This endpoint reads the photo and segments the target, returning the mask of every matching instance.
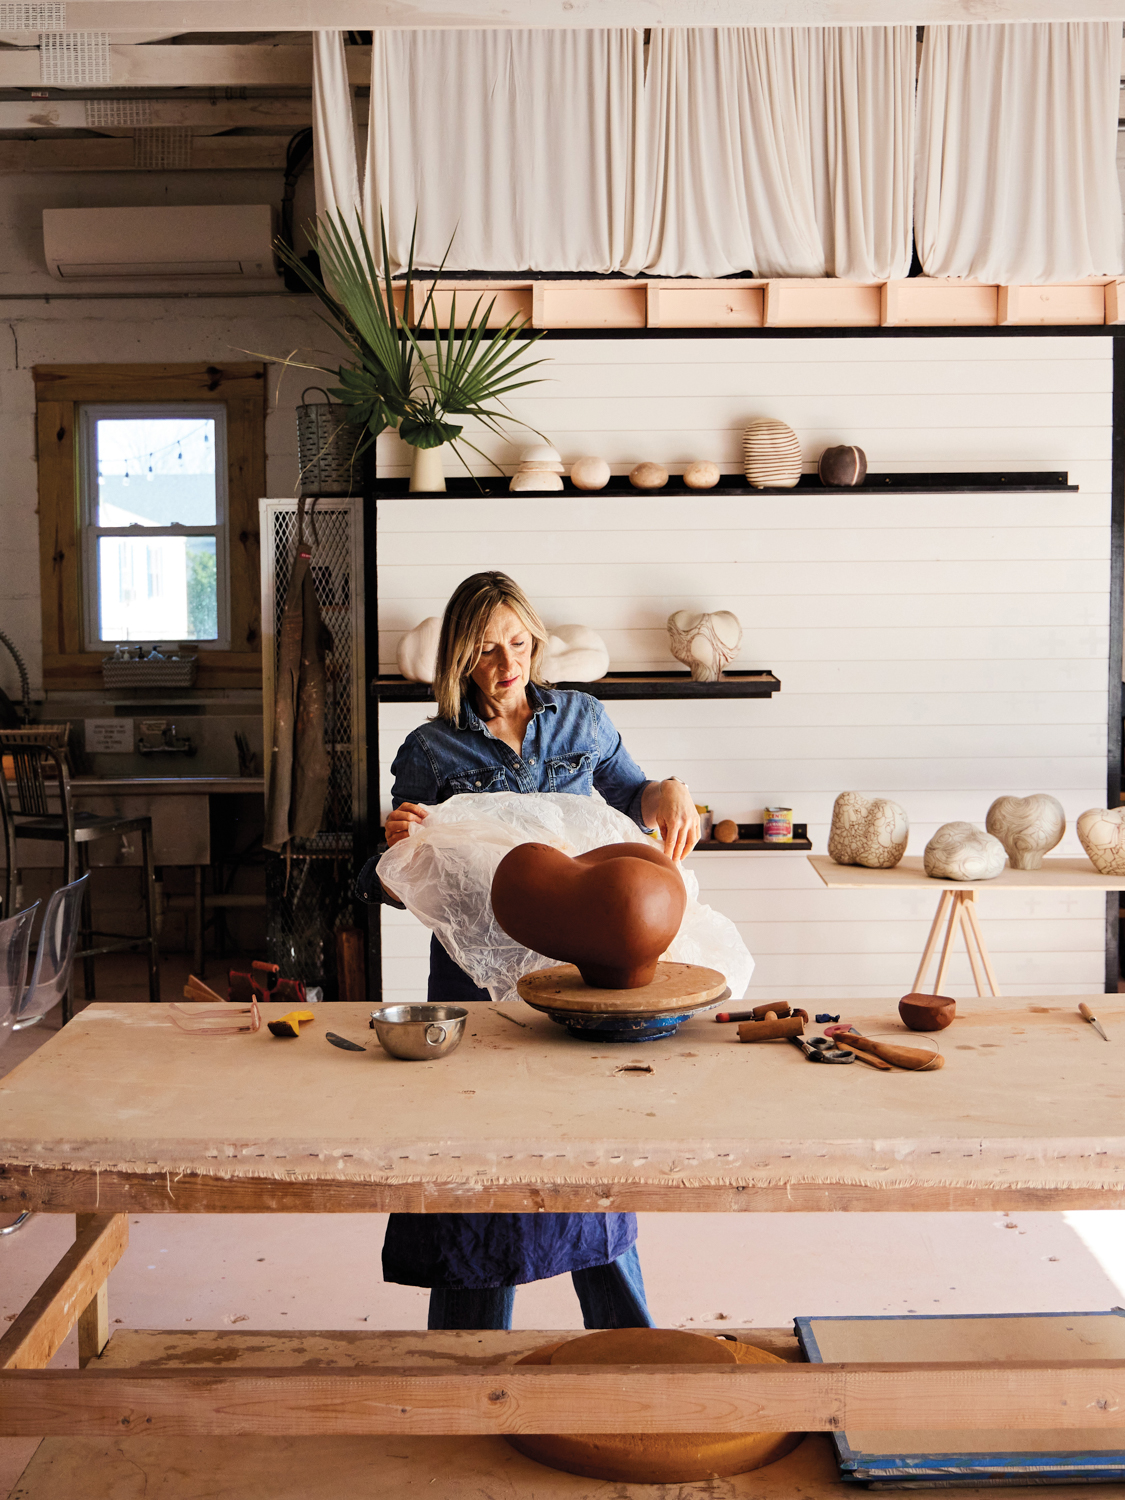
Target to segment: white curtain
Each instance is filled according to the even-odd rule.
[[[915,218],[919,254],[925,274],[1005,283],[1071,281],[1088,276],[1122,273],[1122,209],[1115,163],[1122,23],[1116,21],[926,26],[919,83]]]
[[[368,233],[377,233],[380,205],[386,218],[392,261],[406,262],[415,214],[419,225],[414,263],[429,269],[440,264],[452,240],[446,264],[448,269],[488,271],[527,270],[609,272],[621,269],[634,255],[637,141],[643,89],[643,33],[632,30],[375,30],[374,34],[365,211]]]
[[[914,28],[901,27],[773,28],[765,27],[652,29],[648,61],[645,181],[649,228],[643,259],[631,268],[661,275],[724,276],[733,272],[872,280],[906,276],[911,261],[911,180],[913,153]]]
[[[313,33],[313,135],[315,198],[318,219],[328,210],[338,210],[351,217],[362,212],[352,94],[348,80],[343,35],[340,31],[318,31]]]

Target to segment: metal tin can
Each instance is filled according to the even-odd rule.
[[[764,841],[768,843],[782,843],[793,842],[793,828],[792,809],[787,807],[767,807],[765,811],[764,832]]]

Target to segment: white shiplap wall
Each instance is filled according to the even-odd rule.
[[[670,666],[664,620],[676,608],[734,609],[746,632],[737,666],[773,668],[784,686],[773,700],[615,703],[609,709],[637,760],[653,778],[677,773],[717,815],[757,822],[766,803],[789,804],[823,851],[834,796],[849,787],[894,796],[912,817],[911,853],[919,853],[938,824],[962,817],[979,822],[998,794],[1053,791],[1073,821],[1084,808],[1104,803],[1108,657],[1111,340],[1098,337],[953,338],[544,340],[551,383],[534,387],[511,407],[556,443],[566,460],[601,452],[619,473],[646,457],[679,469],[698,456],[738,469],[741,427],[754,416],[775,415],[794,425],[810,462],[830,442],[859,442],[873,470],[1068,469],[1078,494],[877,495],[581,498],[389,501],[379,503],[381,671],[392,671],[399,634],[442,606],[455,584],[475,569],[503,568],[529,591],[549,625],[582,621],[604,634],[616,669]],[[899,995],[909,986],[937,896],[928,890],[887,896],[825,890],[800,854],[705,854],[693,858],[705,899],[737,921],[757,961],[751,994],[791,999]],[[1099,992],[1104,984],[1104,899],[1095,895],[993,893],[979,899],[1001,984],[1006,993]],[[415,995],[424,983],[427,934],[406,914],[384,912],[385,982],[389,996]],[[425,714],[406,704],[381,709],[384,812],[394,749]],[[405,472],[402,446],[382,439],[381,473]],[[969,966],[959,955],[951,990],[971,993]],[[516,453],[491,439],[481,443],[508,467]],[[1058,853],[1081,852],[1071,830]]]

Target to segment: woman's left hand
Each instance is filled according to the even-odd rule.
[[[700,821],[688,787],[681,781],[670,779],[659,783],[649,783],[643,800],[642,815],[647,825],[658,829],[663,839],[665,854],[675,861],[680,861],[690,853],[700,838]]]

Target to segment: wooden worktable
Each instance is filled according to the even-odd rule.
[[[1097,1012],[1114,1040],[1107,1044],[1077,1015],[1075,996],[963,1002],[963,1018],[931,1040],[947,1058],[942,1071],[913,1074],[811,1064],[785,1042],[745,1046],[709,1015],[692,1018],[670,1039],[628,1046],[579,1041],[525,1005],[474,1006],[461,1049],[432,1064],[395,1061],[379,1050],[362,1004],[324,1007],[296,1041],[268,1033],[203,1038],[174,1028],[165,1007],[94,1004],[0,1083],[0,1210],[191,1212],[208,1211],[861,1210],[1125,1207],[1125,1006],[1108,996]],[[868,1035],[910,1041],[890,1000],[828,1004]],[[367,1044],[366,1054],[342,1052],[324,1042],[325,1027]]]

